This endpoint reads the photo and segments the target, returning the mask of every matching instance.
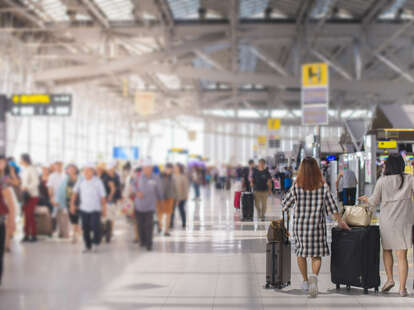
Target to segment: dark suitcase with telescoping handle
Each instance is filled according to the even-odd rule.
[[[266,288],[276,288],[281,289],[291,284],[291,245],[288,232],[289,226],[289,215],[286,216],[287,229],[284,225],[285,223],[285,215],[283,212],[282,221],[273,221],[276,223],[276,227],[269,227],[268,238],[270,239],[266,246]],[[280,236],[276,237],[279,233]]]
[[[339,289],[341,284],[346,285],[348,290],[352,286],[364,288],[364,294],[368,294],[368,289],[374,288],[377,293],[380,285],[380,275],[379,271],[380,259],[380,239],[379,226],[368,226],[366,227],[352,227],[352,231],[343,230],[334,226],[332,230],[331,263],[331,281],[336,284],[336,288]]]
[[[253,221],[254,211],[254,196],[252,192],[242,192],[241,201],[241,209],[242,221]]]

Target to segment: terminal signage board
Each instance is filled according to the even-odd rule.
[[[138,160],[139,158],[139,148],[135,146],[131,147],[114,147],[113,150],[113,157],[114,159],[125,160]]]
[[[302,65],[301,99],[302,105],[302,121],[303,125],[327,125],[328,123],[329,90],[329,69],[327,63],[315,63],[311,64],[306,64]]]
[[[378,148],[381,149],[396,149],[397,147],[397,141],[395,140],[392,140],[388,141],[378,141]]]
[[[10,113],[14,116],[70,116],[72,112],[72,94],[13,94],[11,100]]]

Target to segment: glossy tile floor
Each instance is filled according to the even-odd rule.
[[[154,251],[150,253],[139,249],[132,241],[131,227],[121,218],[117,224],[116,239],[111,245],[102,245],[99,253],[81,254],[82,244],[72,245],[69,241],[43,240],[35,244],[20,245],[16,243],[11,254],[6,255],[5,275],[0,293],[0,310],[54,310],[79,309],[83,310],[178,309],[331,309],[414,309],[414,296],[399,298],[395,291],[385,296],[373,294],[365,295],[358,289],[336,291],[330,281],[329,259],[324,259],[320,280],[320,296],[316,299],[309,299],[299,288],[302,282],[292,254],[292,285],[280,291],[264,289],[265,269],[265,236],[268,222],[240,223],[238,213],[234,211],[230,194],[205,191],[201,203],[190,202],[187,208],[189,224],[186,231],[176,228],[171,238],[157,236]],[[268,220],[280,216],[279,201],[275,198],[269,200]],[[412,285],[413,275],[412,258],[410,258],[409,289]],[[180,227],[178,218],[175,226]]]

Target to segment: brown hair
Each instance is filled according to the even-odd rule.
[[[323,186],[324,182],[321,171],[316,160],[311,157],[307,157],[302,160],[300,165],[296,181],[297,185],[304,190],[314,190],[318,189]]]

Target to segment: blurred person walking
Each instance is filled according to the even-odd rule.
[[[382,289],[384,293],[389,292],[395,285],[393,277],[393,270],[394,264],[393,251],[395,251],[398,261],[398,268],[400,285],[399,290],[400,296],[404,297],[408,296],[406,284],[408,273],[408,264],[407,255],[408,249],[412,248],[413,237],[412,233],[412,229],[414,222],[414,210],[412,200],[414,192],[414,177],[404,173],[405,169],[405,163],[403,157],[399,154],[390,154],[385,163],[385,168],[383,176],[377,182],[374,191],[370,197],[365,196],[358,198],[376,209],[380,204],[380,229],[381,241],[383,249],[383,258],[387,279]]]
[[[101,216],[106,217],[106,194],[103,182],[98,177],[94,175],[94,167],[92,164],[88,164],[84,169],[83,174],[85,178],[78,180],[74,188],[74,194],[72,194],[70,208],[71,214],[76,214],[76,200],[80,197],[80,207],[82,223],[83,234],[85,245],[84,253],[89,253],[94,245],[94,251],[97,251],[101,238],[100,226],[101,222]],[[93,240],[91,237],[91,232],[93,232]]]
[[[120,178],[116,171],[118,163],[113,162],[108,165],[108,169],[102,173],[101,178],[104,184],[107,195],[106,199],[107,203],[107,216],[104,222],[105,226],[105,238],[107,243],[109,243],[113,235],[114,225],[116,218],[118,214],[118,203],[121,199],[121,183]]]
[[[172,174],[173,170],[173,166],[171,163],[167,163],[164,170],[161,174],[160,178],[161,182],[161,199],[157,205],[158,229],[159,233],[164,232],[164,236],[170,236],[169,230],[171,221],[171,217],[173,212],[174,204],[175,188],[174,179]],[[166,219],[164,223],[164,214]]]
[[[25,227],[24,228],[24,237],[22,242],[29,242],[27,241],[36,242],[37,240],[37,235],[35,219],[34,212],[35,212],[35,208],[39,200],[39,178],[38,174],[36,170],[32,165],[31,158],[29,154],[22,154],[21,156],[22,176],[22,185],[23,207]]]
[[[18,209],[13,198],[12,190],[7,183],[4,182],[4,177],[0,181],[0,287],[2,283],[3,267],[3,262],[5,247],[6,249],[7,227],[6,229],[7,218],[12,215],[9,210],[13,210]],[[3,174],[7,166],[7,161],[4,156],[0,156],[0,169]]]
[[[57,196],[57,200],[59,207],[64,208],[69,211],[69,219],[72,226],[73,231],[72,236],[72,243],[77,243],[78,239],[81,234],[81,228],[79,223],[80,219],[80,212],[79,208],[80,206],[80,202],[79,195],[75,201],[75,210],[72,214],[71,210],[71,200],[74,193],[74,188],[76,184],[80,179],[79,175],[79,171],[76,165],[70,163],[66,170],[67,173],[58,190]]]
[[[181,219],[182,227],[186,229],[186,212],[185,207],[188,199],[189,193],[189,187],[190,187],[188,178],[185,174],[185,170],[184,166],[180,164],[176,164],[174,167],[174,175],[173,175],[175,190],[174,189],[175,197],[175,205],[171,219],[171,226],[173,226],[175,209],[178,207]]]
[[[318,296],[318,276],[321,268],[322,256],[326,256],[330,255],[327,240],[326,215],[332,215],[338,222],[339,227],[345,229],[351,230],[339,214],[336,202],[323,178],[317,162],[313,157],[306,157],[300,165],[296,182],[284,198],[282,202],[282,210],[288,212],[289,209],[294,208],[293,223],[293,236],[295,241],[295,245],[298,265],[304,281],[301,287],[312,297]],[[312,261],[312,270],[313,276],[308,278],[307,267],[307,259],[309,256]]]
[[[0,190],[2,190],[6,193],[3,193],[3,197],[5,197],[5,201],[8,208],[8,213],[5,222],[5,240],[4,251],[9,252],[10,250],[11,240],[15,232],[16,228],[15,220],[16,210],[18,210],[18,204],[17,199],[12,186],[13,182],[9,179],[14,177],[10,175],[10,167],[6,158],[0,155]]]
[[[347,205],[355,205],[356,201],[356,188],[358,184],[358,182],[356,176],[354,172],[349,166],[349,164],[345,164],[343,173],[340,173],[337,180],[337,185],[342,179],[343,195],[343,202],[344,206]]]
[[[266,163],[264,159],[260,159],[258,166],[253,172],[252,182],[251,186],[254,191],[254,195],[255,205],[257,212],[257,216],[263,221],[265,220],[265,216],[267,208],[267,197],[271,194],[272,188],[272,183],[271,185],[272,180],[271,176],[266,166]]]
[[[58,228],[58,238],[68,238],[69,230],[69,219],[65,205],[60,206],[58,202],[58,192],[59,188],[65,177],[65,174],[63,170],[63,163],[60,161],[55,161],[52,165],[52,172],[49,176],[47,184],[49,195],[50,200],[53,207],[52,214],[52,220],[54,224],[54,229]]]
[[[150,160],[144,160],[141,176],[133,178],[131,186],[135,197],[134,199],[134,203],[136,214],[136,219],[138,228],[141,247],[146,247],[148,251],[151,251],[153,246],[153,232],[154,224],[153,219],[156,209],[157,201],[161,200],[162,198],[161,186],[159,177],[153,172],[153,167]]]
[[[248,167],[246,167],[243,169],[242,176],[242,181],[243,191],[248,192],[252,192],[253,188],[252,190],[251,184],[253,179],[253,175],[255,168],[255,164],[254,160],[250,159],[248,163]]]
[[[194,199],[192,200],[199,201],[200,201],[201,197],[200,199],[201,194],[200,191],[201,179],[201,175],[198,167],[197,166],[193,166],[191,170],[191,180],[193,185],[194,191]]]

